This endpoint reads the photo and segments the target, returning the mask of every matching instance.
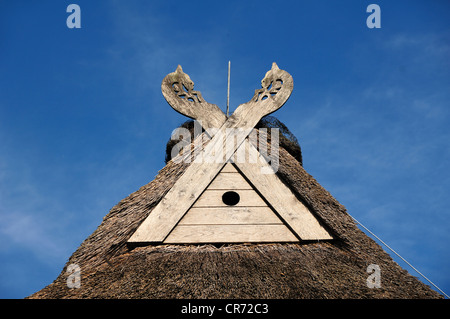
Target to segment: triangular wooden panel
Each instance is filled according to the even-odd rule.
[[[265,201],[235,168],[231,163],[227,163],[168,236],[164,242],[169,243],[219,243],[242,242],[294,242],[299,240],[266,203]],[[228,202],[225,193],[234,195],[234,201]]]
[[[187,74],[183,73],[181,67],[164,78],[162,85],[163,94],[170,105],[181,113],[199,121],[212,138],[194,160],[127,241],[134,244],[172,242],[208,242],[265,241],[329,240],[333,238],[316,217],[276,174],[276,168],[269,164],[259,152],[246,138],[262,117],[279,109],[288,100],[293,88],[293,80],[291,75],[273,63],[271,70],[267,72],[261,83],[262,88],[255,91],[255,95],[249,102],[239,105],[231,117],[226,117],[216,105],[202,102],[199,98],[200,92],[193,90],[193,83]],[[258,215],[270,208],[280,222],[273,224],[259,224],[247,222],[239,224],[230,222],[241,217],[236,209],[242,212],[242,216]],[[217,224],[207,224],[197,219],[203,215],[202,209],[222,218],[226,223],[220,224],[223,236],[216,238],[219,233]],[[237,161],[232,165],[224,163],[230,160],[234,153],[241,154],[249,154],[249,159],[257,159],[257,163],[253,161],[245,162]],[[248,182],[241,185],[242,179],[249,181],[256,189],[246,189]],[[226,174],[240,174],[232,171],[234,164],[242,175],[229,176]],[[228,192],[232,196],[226,202],[223,196]],[[194,220],[195,224],[185,225],[186,220]],[[207,128],[219,128],[217,132]],[[237,195],[239,200],[232,204]],[[226,149],[225,153],[218,151],[221,149]],[[181,83],[187,91],[180,88]],[[187,232],[188,226],[192,230]]]

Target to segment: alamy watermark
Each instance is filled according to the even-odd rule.
[[[368,288],[381,288],[381,270],[378,264],[371,264],[367,267],[366,272],[371,274],[367,277],[366,283]]]
[[[371,29],[376,28],[381,28],[381,10],[379,5],[375,4],[371,4],[367,6],[366,12],[371,14],[367,17],[366,22],[367,27]]]
[[[211,128],[207,129],[208,134],[202,134],[202,124],[198,121],[194,121],[194,131],[192,135],[189,129],[181,127],[174,130],[171,136],[171,139],[178,142],[173,146],[170,152],[174,162],[178,163],[182,162],[189,163],[224,163],[228,161],[236,163],[259,163],[264,160],[270,165],[270,169],[267,165],[261,165],[261,174],[272,174],[277,172],[279,167],[279,128],[269,128],[251,129],[235,128],[222,130],[218,128]],[[214,136],[217,142],[209,148],[202,146],[212,139],[208,136]],[[247,137],[251,145],[247,148],[244,141],[238,146],[236,141],[241,141]]]
[[[79,5],[75,4],[71,4],[67,6],[66,12],[71,14],[67,17],[66,22],[67,27],[71,29],[76,28],[81,28],[81,9]]]
[[[68,288],[80,288],[81,286],[81,269],[79,265],[77,264],[71,264],[67,266],[66,272],[68,275],[66,282]]]
[[[376,28],[376,29],[381,28],[381,7],[377,4],[369,4],[366,9],[366,12],[371,14],[366,18],[366,23],[367,27],[371,29]],[[81,7],[77,4],[69,4],[66,9],[66,13],[72,13],[67,17],[66,22],[67,27],[71,29],[75,28],[77,29],[81,28]]]

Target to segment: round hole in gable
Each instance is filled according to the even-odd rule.
[[[233,206],[239,203],[240,199],[240,197],[238,193],[233,191],[227,191],[229,192],[225,192],[222,196],[222,199],[223,203],[229,206]]]

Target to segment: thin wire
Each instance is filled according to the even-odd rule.
[[[352,216],[350,215],[351,218],[357,223],[361,226],[378,240],[396,255],[400,258],[413,269],[426,280],[444,295],[448,298],[450,298],[448,295],[435,284],[429,279],[424,275],[410,263],[400,255],[382,240],[376,235]]]
[[[229,61],[228,66],[228,83],[227,100],[227,111],[226,113],[228,118],[229,116],[229,105],[230,89],[230,75],[231,61]]]

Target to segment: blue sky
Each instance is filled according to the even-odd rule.
[[[171,133],[185,118],[167,106],[159,88],[163,77],[181,64],[205,99],[225,110],[227,85],[227,62],[232,62],[230,110],[249,100],[273,61],[294,76],[294,90],[288,102],[274,114],[296,135],[302,147],[304,166],[353,216],[379,236],[448,294],[450,290],[450,247],[448,195],[450,187],[450,3],[446,1],[217,1],[1,1],[0,7],[0,298],[23,298],[52,282],[60,272],[65,262],[87,236],[93,232],[110,209],[122,199],[150,181],[164,165],[165,145]],[[366,8],[372,2],[381,7],[381,29],[368,29]],[[77,3],[81,9],[81,29],[67,29],[67,5]],[[396,261],[415,276],[415,272],[395,257]]]

